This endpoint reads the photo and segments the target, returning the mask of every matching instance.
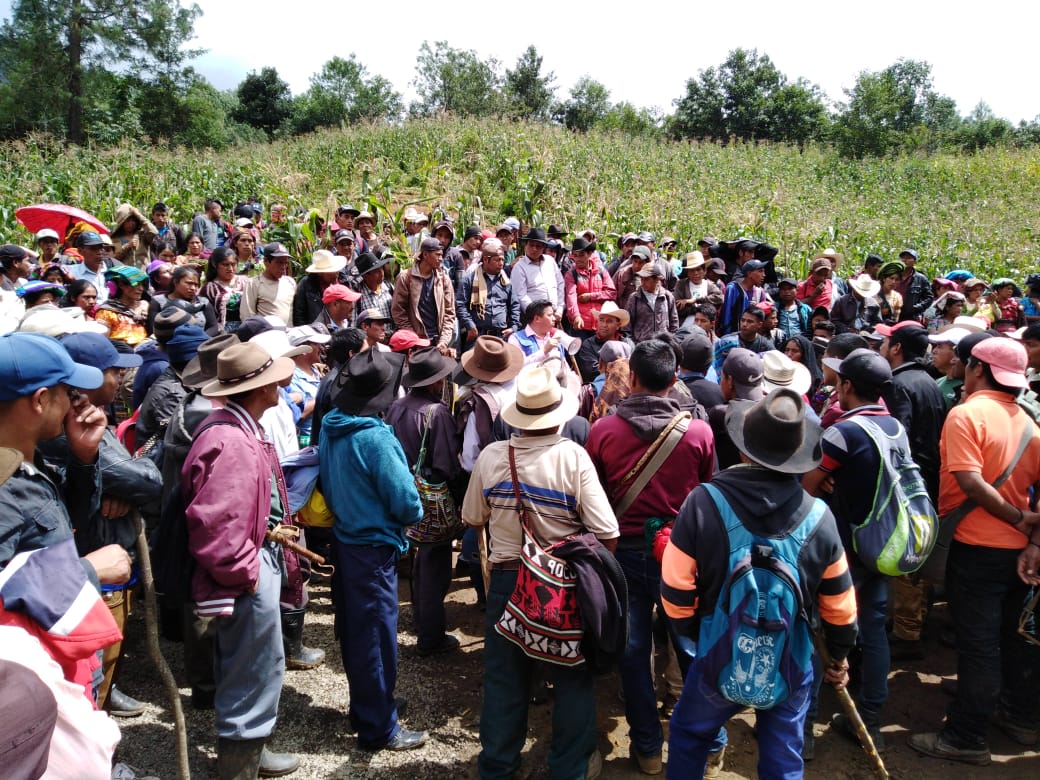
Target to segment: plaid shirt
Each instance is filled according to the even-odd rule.
[[[384,280],[377,291],[373,292],[366,284],[362,283],[359,288],[361,297],[355,304],[355,320],[363,312],[371,308],[379,310],[382,317],[388,320],[386,330],[388,335],[395,330],[391,313],[391,308],[393,289],[391,285]]]

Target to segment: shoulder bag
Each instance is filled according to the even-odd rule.
[[[524,502],[516,467],[514,447],[509,446],[509,456],[511,476],[523,537],[520,566],[515,587],[493,630],[516,645],[530,658],[565,667],[575,667],[586,662],[581,647],[584,634],[577,594],[577,575],[567,562],[552,553],[557,544],[543,549],[535,539]]]
[[[463,527],[454,501],[446,482],[432,482],[423,475],[423,467],[426,457],[426,441],[435,407],[432,403],[427,410],[418,458],[413,467],[414,480],[423,508],[423,517],[417,524],[406,528],[405,534],[409,540],[417,544],[426,545],[438,544],[449,541],[459,534]]]

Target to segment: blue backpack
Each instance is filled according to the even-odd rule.
[[[717,599],[713,612],[701,621],[697,648],[705,681],[731,702],[759,709],[769,709],[783,702],[804,685],[811,671],[813,650],[808,614],[803,601],[797,560],[803,545],[818,523],[826,507],[820,499],[814,500],[807,514],[790,534],[781,539],[753,535],[738,518],[721,492],[710,484],[704,484],[726,527],[729,543],[729,573]]]

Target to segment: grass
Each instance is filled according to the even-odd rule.
[[[148,148],[127,141],[115,148],[69,149],[54,139],[36,137],[0,146],[0,240],[26,242],[29,238],[13,219],[16,206],[42,201],[73,203],[108,221],[122,200],[146,209],[156,200],[165,201],[178,221],[187,223],[208,196],[228,202],[256,193],[266,205],[279,200],[295,208],[315,208],[330,216],[339,202],[364,202],[399,220],[403,205],[416,201],[459,220],[492,226],[511,214],[537,224],[561,223],[571,230],[592,227],[603,237],[641,229],[678,237],[681,250],[692,249],[703,234],[726,239],[748,234],[779,246],[779,262],[801,277],[815,253],[831,245],[844,254],[849,274],[869,251],[893,259],[904,246],[917,248],[926,274],[966,266],[984,277],[1006,274],[1022,279],[1037,265],[1036,203],[1040,202],[1040,148],[848,161],[825,149],[763,144],[727,145],[659,142],[617,134],[578,135],[558,128],[516,122],[443,120],[410,122],[400,127],[364,126],[223,152]]]

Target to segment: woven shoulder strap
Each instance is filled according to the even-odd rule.
[[[634,479],[621,499],[614,507],[615,516],[620,517],[624,514],[653,477],[681,440],[687,430],[692,416],[689,412],[680,412],[670,422],[622,481],[622,484]]]

